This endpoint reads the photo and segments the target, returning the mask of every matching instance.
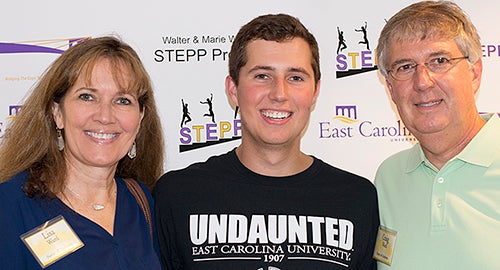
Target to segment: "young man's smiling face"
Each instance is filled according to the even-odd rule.
[[[226,87],[233,103],[239,107],[242,124],[243,143],[264,146],[283,146],[300,144],[300,137],[309,120],[311,111],[319,93],[319,81],[316,85],[314,78],[314,72],[312,66],[312,57],[310,48],[307,42],[299,37],[280,42],[261,40],[262,39],[251,41],[247,46],[247,63],[240,69],[238,86],[228,77],[226,81]]]

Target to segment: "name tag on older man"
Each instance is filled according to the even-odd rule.
[[[83,243],[67,222],[62,216],[58,216],[21,235],[20,237],[25,244],[43,269],[85,245]]]
[[[374,258],[379,261],[390,266],[392,262],[393,253],[394,251],[395,243],[397,236],[397,232],[381,226],[379,229],[377,236],[376,241],[375,249],[373,257]]]

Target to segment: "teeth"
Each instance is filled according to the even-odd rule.
[[[290,116],[292,114],[288,112],[269,111],[263,111],[263,115],[266,117],[274,119],[284,119]]]
[[[418,104],[418,106],[427,107],[433,106],[438,104],[441,103],[441,100],[437,101],[436,101],[423,104]]]
[[[116,137],[116,134],[99,133],[91,132],[86,132],[86,134],[94,138],[99,139],[110,139]]]

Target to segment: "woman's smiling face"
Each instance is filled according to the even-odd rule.
[[[109,60],[104,58],[96,63],[91,73],[89,84],[81,74],[76,82],[68,91],[59,104],[54,102],[53,114],[57,127],[64,130],[65,148],[65,157],[70,164],[94,167],[115,167],[121,158],[125,156],[134,141],[139,130],[143,113],[140,108],[135,92],[127,89],[126,80],[118,81],[114,74],[122,72],[120,78],[126,78],[129,71],[122,64],[119,70],[115,71]]]

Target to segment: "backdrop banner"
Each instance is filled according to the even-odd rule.
[[[302,141],[302,150],[338,167],[372,179],[380,162],[389,156],[416,143],[415,139],[403,125],[388,95],[384,80],[377,70],[375,52],[378,36],[387,19],[403,7],[415,1],[406,0],[385,2],[365,0],[338,1],[256,0],[246,2],[225,0],[203,1],[106,1],[90,0],[70,5],[67,1],[56,0],[50,1],[4,1],[0,10],[1,35],[0,40],[0,141],[9,123],[22,108],[23,100],[51,62],[72,45],[84,39],[106,35],[116,35],[132,46],[139,54],[152,78],[166,140],[165,171],[182,168],[194,162],[206,160],[209,156],[227,152],[240,143],[241,125],[238,114],[230,105],[224,89],[224,80],[228,73],[227,60],[231,44],[240,27],[258,15],[273,13],[285,13],[298,17],[316,37],[319,43],[322,74],[321,92]],[[477,99],[480,112],[500,112],[500,93],[496,88],[500,81],[500,37],[497,29],[500,1],[493,0],[456,1],[469,15],[479,31],[483,46],[483,80]]]

